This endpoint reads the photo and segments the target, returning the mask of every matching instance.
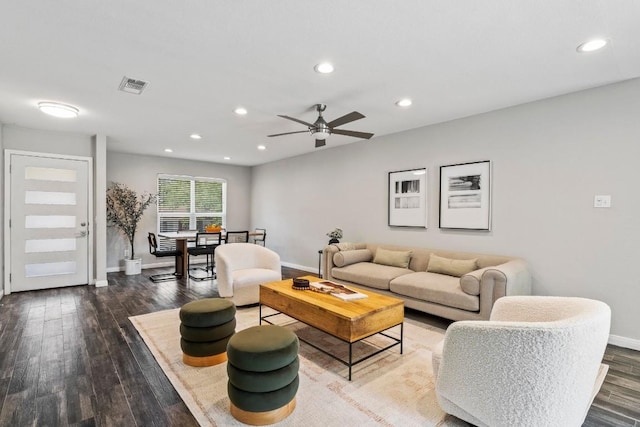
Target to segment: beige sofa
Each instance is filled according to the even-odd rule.
[[[322,264],[323,278],[354,287],[371,290],[403,299],[406,307],[453,320],[488,320],[495,301],[504,295],[531,295],[531,278],[525,260],[513,257],[431,249],[417,247],[386,245],[366,243],[328,245],[323,249]]]

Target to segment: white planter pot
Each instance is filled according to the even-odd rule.
[[[124,260],[125,264],[125,275],[136,275],[141,273],[141,258],[130,260],[132,259],[126,259]]]

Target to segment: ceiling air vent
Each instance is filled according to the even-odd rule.
[[[140,95],[147,86],[148,86],[149,82],[144,81],[124,76],[119,86],[119,90],[129,93],[136,94]]]

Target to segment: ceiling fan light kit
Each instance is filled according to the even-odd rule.
[[[370,139],[375,134],[348,130],[336,129],[336,127],[364,118],[365,116],[358,112],[354,111],[331,121],[327,123],[322,115],[326,108],[325,104],[316,104],[316,109],[318,113],[318,117],[314,123],[309,123],[299,119],[284,115],[278,115],[278,116],[307,126],[307,131],[298,131],[267,135],[271,137],[309,132],[315,140],[315,147],[318,148],[326,145],[326,139],[332,134],[348,136],[366,139]]]

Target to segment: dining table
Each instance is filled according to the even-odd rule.
[[[176,249],[181,251],[183,255],[180,262],[179,257],[175,257],[175,270],[177,275],[181,276],[188,275],[188,267],[189,263],[188,256],[188,242],[194,242],[198,233],[198,230],[182,230],[184,231],[166,232],[159,232],[157,236],[177,241],[176,242]],[[249,232],[249,237],[257,236],[261,236],[263,233],[255,232]],[[225,242],[226,232],[222,230],[221,235],[221,243]]]

